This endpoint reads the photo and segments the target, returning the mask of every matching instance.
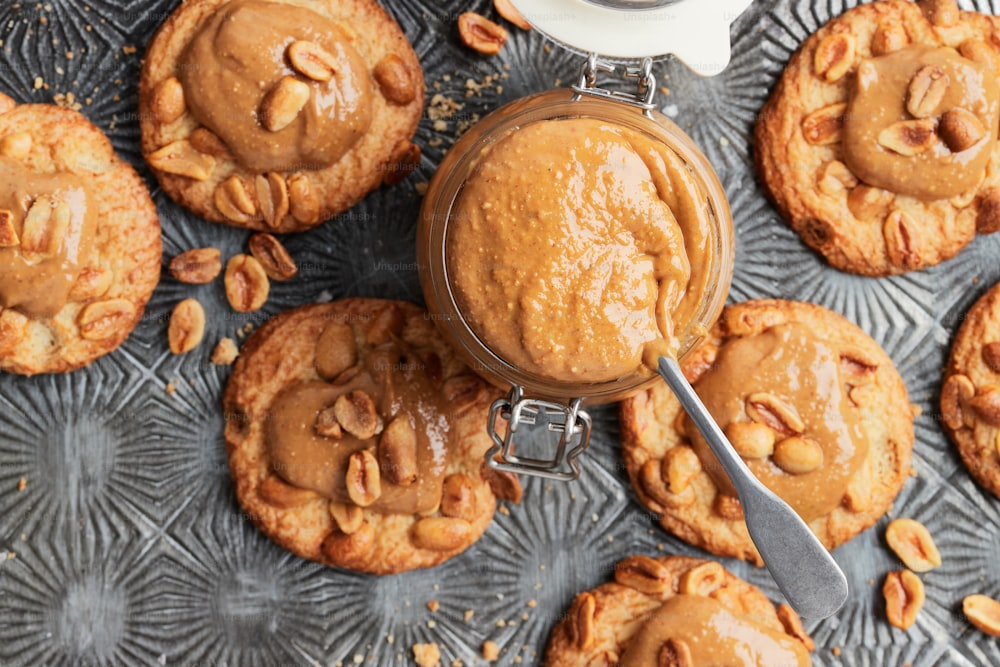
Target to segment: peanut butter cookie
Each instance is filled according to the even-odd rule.
[[[0,370],[26,375],[73,371],[118,348],[141,319],[144,308],[159,280],[161,243],[159,219],[147,188],[133,168],[118,157],[105,135],[79,112],[51,105],[16,105],[12,99],[0,93],[0,274]]]
[[[969,311],[954,340],[941,394],[941,408],[944,425],[972,476],[984,488],[1000,498],[1000,284],[996,284],[982,296]]]
[[[490,404],[498,395],[459,361],[421,309],[411,304],[371,299],[351,299],[298,308],[274,317],[244,344],[224,395],[227,449],[238,500],[253,522],[276,543],[301,556],[328,565],[377,574],[389,574],[439,564],[475,543],[491,521],[497,497],[518,501],[521,489],[515,477],[483,469],[483,457],[490,444],[485,425]]]
[[[808,667],[814,645],[793,608],[783,604],[776,608],[759,589],[728,572],[719,563],[680,556],[647,557],[634,555],[615,564],[614,581],[578,595],[551,635],[546,652],[544,667],[577,667],[585,665],[618,665],[622,667],[752,664]]]
[[[419,162],[420,150],[411,140],[422,114],[425,87],[420,63],[397,23],[373,0],[188,0],[172,14],[149,43],[140,79],[140,118],[143,154],[166,192],[179,203],[207,220],[263,231],[293,232],[306,230],[351,207],[380,184],[401,181]]]
[[[758,120],[755,131],[755,157],[763,187],[804,242],[823,255],[834,268],[873,277],[898,274],[936,265],[954,256],[978,234],[1000,230],[1000,145],[996,142],[999,110],[1000,18],[959,10],[954,0],[883,0],[859,5],[834,18],[806,40],[791,59]]]
[[[727,307],[704,344],[683,364],[683,371],[752,472],[799,513],[828,549],[835,548],[875,523],[886,512],[908,476],[914,435],[913,412],[903,382],[889,357],[867,334],[838,314],[813,304],[761,299]],[[640,502],[658,514],[662,526],[682,539],[718,555],[734,557],[763,564],[749,536],[735,491],[708,447],[665,384],[656,386],[624,402],[621,411],[623,450],[631,481]]]

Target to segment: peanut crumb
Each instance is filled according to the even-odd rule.
[[[483,645],[482,650],[483,658],[489,662],[493,662],[497,660],[499,656],[499,648],[497,644],[491,640],[486,640]]]
[[[44,81],[42,77],[35,77],[33,84],[34,89],[37,90],[41,89],[45,85]]]
[[[386,642],[389,644],[393,644],[394,642],[394,635],[388,635],[386,638]]]
[[[137,47],[130,45],[124,45],[122,48],[123,53],[127,55],[134,55],[137,51]]]
[[[427,602],[427,608],[432,612],[437,612],[440,606],[438,600],[431,600]]]
[[[426,195],[429,185],[429,183],[425,181],[415,183],[414,187],[417,193],[422,196]]]
[[[26,489],[27,481],[25,477],[20,477],[17,484],[17,488],[18,492],[22,492]]]
[[[172,395],[176,393],[176,387],[173,382],[171,382],[166,385],[165,389],[166,393]]]
[[[414,658],[419,667],[440,667],[440,652],[436,643],[429,644],[415,644],[412,648]]]
[[[831,650],[831,651],[834,656],[838,656],[841,654],[841,650],[839,646],[834,646]]]
[[[211,357],[211,363],[215,365],[231,365],[239,355],[239,351],[234,341],[229,337],[221,339],[213,351]]]
[[[509,508],[505,505],[500,505],[498,509],[498,511],[502,514],[506,516],[510,516],[510,512]]]
[[[466,610],[464,613],[463,617],[465,622],[468,623],[471,621],[474,615],[474,610]]]
[[[537,601],[534,599],[532,599],[527,602],[527,606],[530,608],[534,608],[537,607]]]

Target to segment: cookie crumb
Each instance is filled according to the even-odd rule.
[[[137,51],[137,47],[130,45],[124,45],[122,48],[123,53],[127,55],[134,55]]]
[[[527,602],[527,606],[530,608],[535,608],[537,605],[537,601],[534,599],[532,599]]]
[[[26,489],[27,483],[26,477],[21,476],[18,481],[17,486],[18,492],[22,492]]]
[[[221,339],[213,351],[211,357],[211,363],[215,365],[232,365],[240,353],[234,341],[229,337]]]
[[[414,187],[417,193],[422,196],[426,195],[429,186],[429,182],[423,181],[421,182],[415,183]],[[429,143],[433,144],[434,140]]]
[[[841,654],[841,650],[839,646],[835,646],[831,649],[831,653],[835,656],[839,656]]]
[[[166,385],[165,389],[166,393],[170,395],[174,395],[176,392],[176,387],[173,382],[171,382]]]
[[[438,600],[429,600],[426,605],[428,609],[432,612],[437,612],[440,607]]]
[[[35,77],[33,82],[33,86],[35,90],[42,89],[45,84],[42,77]]]
[[[463,617],[465,622],[468,623],[471,621],[474,615],[474,610],[466,610]]]
[[[497,644],[491,640],[486,640],[482,647],[482,657],[489,662],[495,662],[499,657],[499,648]]]
[[[412,648],[414,658],[419,667],[440,667],[440,654],[439,649],[436,643],[428,644],[415,644]]]

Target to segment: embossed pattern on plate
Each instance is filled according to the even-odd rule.
[[[632,553],[705,555],[665,533],[633,497],[618,451],[618,423],[614,405],[593,410],[595,433],[582,478],[570,485],[528,481],[522,506],[504,507],[479,543],[439,568],[379,579],[321,567],[283,552],[254,529],[233,498],[225,457],[220,400],[228,370],[208,362],[213,345],[222,337],[238,338],[276,312],[302,303],[358,295],[421,300],[414,251],[419,182],[426,181],[460,132],[488,112],[518,97],[576,80],[579,58],[515,28],[499,57],[485,58],[462,47],[454,24],[459,12],[471,9],[496,18],[489,0],[385,0],[422,57],[430,102],[438,93],[463,105],[441,124],[425,117],[416,136],[424,157],[413,178],[377,193],[317,230],[284,239],[302,269],[296,280],[276,285],[262,312],[242,315],[228,309],[222,285],[184,286],[165,274],[136,332],[119,350],[69,377],[0,377],[0,665],[413,665],[413,644],[437,643],[444,664],[481,665],[484,640],[500,645],[500,664],[539,664],[549,632],[576,593],[611,578],[614,562]],[[974,591],[1000,598],[1000,503],[973,484],[939,426],[937,403],[948,344],[967,307],[1000,277],[1000,236],[978,238],[956,259],[928,271],[879,281],[836,273],[797,239],[762,195],[754,177],[750,139],[756,114],[800,40],[853,2],[758,1],[734,25],[731,67],[714,79],[700,79],[674,60],[657,63],[660,108],[696,139],[718,172],[734,211],[738,261],[730,300],[769,297],[811,300],[843,313],[873,335],[897,362],[920,414],[912,478],[895,504],[894,515],[916,518],[929,526],[944,557],[943,566],[923,576],[928,600],[913,629],[904,633],[886,624],[880,590],[884,575],[899,565],[881,537],[888,518],[834,553],[848,574],[853,595],[835,618],[805,624],[818,643],[812,663],[840,667],[983,667],[1000,664],[1000,644],[970,627],[961,614],[961,597]],[[34,0],[0,4],[0,89],[22,102],[48,102],[68,92],[151,184],[138,147],[137,78],[144,44],[180,0]],[[245,249],[248,233],[200,221],[153,188],[164,230],[165,260],[191,247],[218,246],[226,257]],[[173,305],[185,296],[197,296],[209,312],[205,344],[187,356],[174,358],[166,348],[166,325]],[[766,571],[728,560],[725,564],[778,600],[780,595]],[[979,0],[962,7],[996,11]]]

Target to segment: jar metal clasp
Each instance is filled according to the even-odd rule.
[[[589,444],[592,426],[591,416],[580,408],[583,399],[574,399],[567,405],[548,401],[525,398],[522,386],[514,385],[506,398],[495,400],[491,407],[488,423],[488,432],[495,445],[486,453],[486,461],[492,468],[503,471],[526,474],[561,481],[571,481],[579,477],[581,469],[577,459],[583,454]],[[545,421],[548,432],[559,433],[559,440],[553,458],[537,458],[519,455],[514,452],[514,438],[522,426],[538,424]],[[502,437],[497,430],[498,418],[507,421],[506,432]]]
[[[648,116],[655,107],[654,99],[656,94],[656,79],[652,72],[652,59],[648,57],[643,59],[638,67],[628,66],[624,68],[625,79],[637,79],[637,89],[635,93],[610,90],[599,86],[597,81],[598,73],[615,73],[616,65],[600,59],[596,53],[591,53],[582,67],[578,83],[570,88],[576,93],[574,101],[585,95],[623,103],[640,108]]]

